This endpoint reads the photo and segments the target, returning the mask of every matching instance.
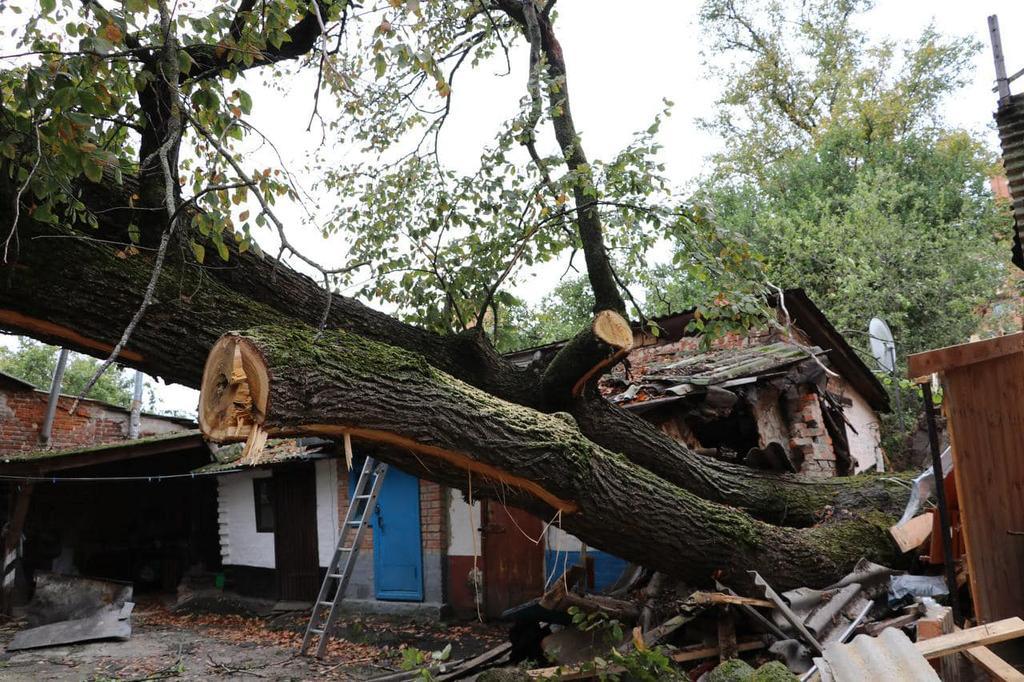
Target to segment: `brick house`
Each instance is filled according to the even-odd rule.
[[[639,414],[672,437],[703,454],[761,468],[798,472],[815,478],[856,473],[884,466],[878,414],[889,410],[888,393],[876,376],[801,289],[784,291],[783,304],[773,301],[784,329],[753,330],[745,336],[729,335],[702,352],[698,339],[687,331],[692,311],[657,319],[663,332],[656,337],[638,328],[627,360],[602,379],[600,390],[609,400]],[[478,609],[491,616],[537,595],[547,582],[580,559],[582,543],[553,524],[494,502],[475,502],[471,508],[460,493],[451,493],[449,505],[448,602],[455,611],[469,616]],[[607,553],[589,547],[586,554],[593,563],[592,583],[598,588],[612,584],[627,563]],[[523,366],[559,350],[561,343],[511,353],[508,357]]]

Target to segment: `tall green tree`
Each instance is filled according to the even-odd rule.
[[[716,157],[698,192],[722,227],[742,234],[763,257],[766,279],[779,287],[803,287],[842,330],[863,331],[870,316],[882,316],[893,326],[901,351],[912,352],[963,341],[976,329],[982,304],[991,299],[1008,273],[1008,215],[988,190],[988,178],[998,171],[995,155],[974,135],[943,122],[942,107],[967,80],[970,61],[980,46],[971,39],[943,37],[930,28],[902,48],[890,41],[871,42],[855,22],[872,4],[859,0],[813,0],[801,3],[760,0],[708,0],[700,16],[711,44],[707,57],[711,69],[723,75],[724,88],[715,117],[703,123],[726,139],[725,149]],[[866,347],[864,335],[851,337],[854,342]]]

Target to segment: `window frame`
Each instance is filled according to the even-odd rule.
[[[272,488],[273,477],[259,477],[253,479],[254,513],[255,528],[257,533],[273,533],[275,529],[274,502],[273,497],[273,486]],[[264,514],[260,512],[264,510],[267,505],[269,505],[269,523],[265,523]],[[262,499],[265,495],[266,503],[264,503]]]

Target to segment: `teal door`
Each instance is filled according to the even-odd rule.
[[[373,531],[374,572],[375,597],[380,600],[397,601],[422,601],[424,592],[423,583],[423,567],[418,479],[390,466],[370,520]],[[349,479],[350,496],[362,465],[361,461],[355,465]]]

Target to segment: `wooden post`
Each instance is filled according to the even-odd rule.
[[[1007,76],[1004,56],[1002,48],[998,19],[997,15],[989,15],[988,20],[989,30],[994,62],[996,73],[996,83],[999,100],[1001,102],[1010,96],[1009,83]]]
[[[917,621],[917,640],[922,641],[954,632],[956,627],[953,621],[953,613],[949,607],[937,606],[931,606],[922,618]],[[957,682],[961,680],[957,653],[946,656],[929,661],[944,682]]]
[[[959,624],[963,622],[952,550],[952,535],[947,502],[945,496],[945,481],[942,468],[940,448],[937,433],[935,410],[930,382],[921,384],[933,470],[937,505],[939,513],[945,575],[954,621]]]
[[[10,514],[4,532],[3,586],[1,602],[3,613],[9,614],[12,606],[16,572],[16,562],[20,554],[21,538],[33,488],[33,484],[28,482],[22,483],[12,483],[12,502],[10,506]]]
[[[721,662],[736,658],[738,654],[738,648],[736,636],[734,613],[731,606],[723,604],[719,607],[718,614],[718,625],[719,657]]]

